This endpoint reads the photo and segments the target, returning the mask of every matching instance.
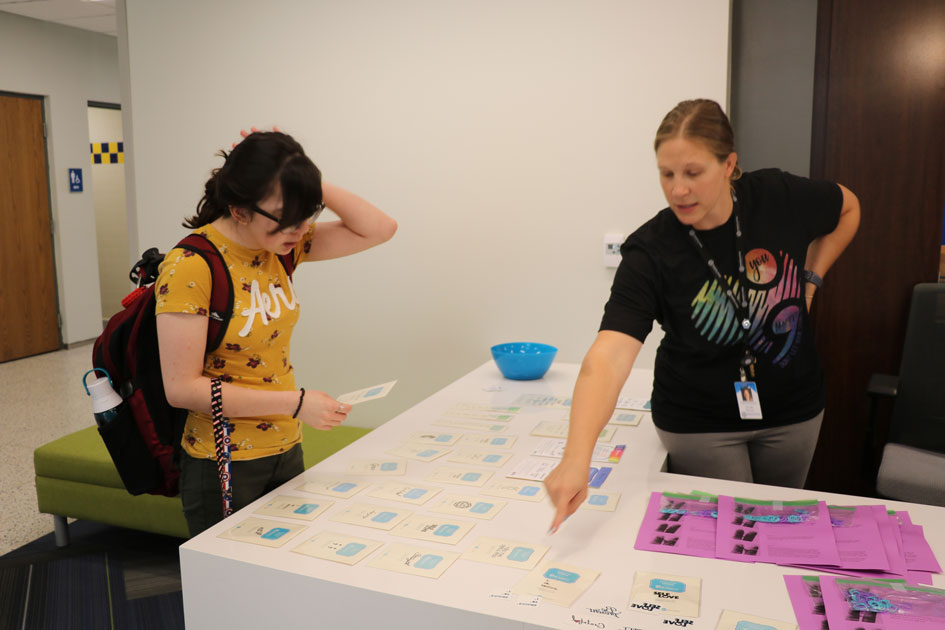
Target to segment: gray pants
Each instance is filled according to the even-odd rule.
[[[674,473],[779,486],[803,488],[817,442],[823,417],[822,411],[816,417],[803,422],[769,429],[710,433],[674,433],[657,429],[658,436],[669,454],[669,471]]]
[[[194,458],[182,451],[180,455],[180,493],[190,536],[194,536],[222,520],[222,496],[216,460]],[[231,461],[232,508],[235,512],[305,471],[301,444],[296,444],[288,452],[256,459]]]

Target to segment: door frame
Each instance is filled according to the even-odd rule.
[[[44,95],[0,90],[0,96],[40,101],[42,118],[43,134],[43,151],[45,167],[47,200],[47,211],[49,218],[50,231],[49,235],[50,251],[52,258],[54,294],[58,328],[58,349],[64,349],[62,330],[63,326],[60,296],[59,269],[55,237],[57,226],[52,209],[53,201],[48,141],[47,109],[48,105],[48,96]]]

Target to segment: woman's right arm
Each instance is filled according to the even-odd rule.
[[[209,414],[211,410],[210,401],[210,378],[203,375],[208,323],[207,317],[194,314],[164,312],[156,315],[156,321],[162,377],[167,399],[172,406]],[[255,417],[279,414],[292,416],[299,403],[300,392],[296,390],[281,391],[251,389],[223,382],[221,389],[224,417]],[[297,417],[317,429],[327,430],[342,423],[351,405],[343,405],[323,392],[306,391],[303,405]],[[336,412],[343,407],[344,413]]]
[[[569,430],[565,451],[559,464],[548,476],[544,482],[556,511],[550,530],[553,534],[565,519],[577,510],[586,497],[591,458],[598,437],[613,413],[620,392],[629,375],[634,362],[642,346],[642,342],[624,333],[608,330],[599,331],[594,342],[583,360],[573,393]]]

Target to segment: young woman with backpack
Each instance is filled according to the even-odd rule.
[[[211,273],[203,258],[183,249],[172,249],[165,258],[155,285],[157,335],[166,397],[171,405],[189,410],[182,438],[180,492],[190,534],[194,536],[223,518],[223,500],[212,416],[212,388],[229,428],[232,510],[238,510],[303,471],[300,421],[320,430],[329,430],[344,421],[350,408],[323,392],[297,388],[289,353],[292,330],[299,317],[299,303],[290,274],[299,263],[337,258],[360,252],[389,240],[398,228],[393,219],[359,196],[323,181],[319,170],[293,138],[283,132],[253,132],[228,153],[221,152],[225,163],[208,180],[196,214],[183,223],[214,244],[231,272],[234,298],[232,314],[220,347],[208,354],[206,350],[211,284]],[[340,220],[314,223],[324,207],[330,208]]]

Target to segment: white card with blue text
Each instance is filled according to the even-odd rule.
[[[387,396],[397,381],[395,380],[378,385],[347,393],[342,395],[337,398],[339,402],[353,405],[381,398]]]
[[[327,531],[323,531],[309,538],[300,545],[292,549],[293,552],[313,557],[337,562],[348,565],[354,565],[382,546],[383,542],[356,537],[346,534]]]

